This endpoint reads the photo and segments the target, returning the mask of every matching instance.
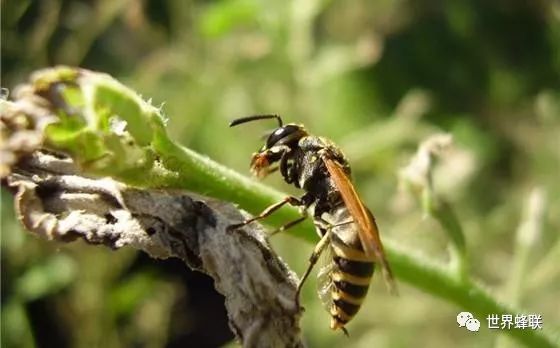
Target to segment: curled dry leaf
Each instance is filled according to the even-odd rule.
[[[29,154],[38,149],[42,146],[44,139],[44,131],[47,126],[58,119],[49,111],[48,106],[42,98],[32,93],[30,86],[26,85],[16,91],[16,97],[22,97],[16,101],[12,101],[0,100],[0,178],[6,177],[10,172],[12,166],[16,164],[19,159]]]
[[[274,347],[278,346],[295,347],[301,346],[299,325],[300,309],[295,306],[296,286],[296,277],[270,248],[266,240],[264,232],[254,224],[244,230],[232,232],[225,231],[228,226],[245,218],[232,204],[222,202],[180,191],[134,189],[108,178],[98,179],[87,178],[77,175],[77,169],[69,158],[44,151],[37,151],[19,162],[4,182],[15,194],[15,203],[18,217],[24,226],[32,232],[49,240],[68,242],[81,239],[90,244],[101,244],[114,249],[130,246],[143,251],[156,258],[179,257],[190,267],[206,273],[214,279],[217,290],[224,295],[231,328],[245,347]]]

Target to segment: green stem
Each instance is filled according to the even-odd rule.
[[[466,280],[469,276],[466,244],[463,229],[451,205],[435,193],[432,187],[427,187],[423,190],[421,199],[424,211],[437,221],[450,238],[450,268],[454,274],[461,279]]]
[[[530,256],[542,233],[543,220],[545,200],[543,190],[539,188],[535,188],[528,197],[524,208],[523,217],[517,231],[514,255],[511,265],[510,276],[503,291],[508,295],[506,297],[511,304],[519,306],[523,301],[523,296],[526,291],[525,285],[527,276],[530,272]],[[500,348],[504,348],[512,346],[510,341],[503,338],[496,341],[495,347]]]
[[[455,304],[463,311],[470,312],[481,321],[481,327],[484,327],[484,323],[488,314],[498,314],[496,315],[523,313],[518,309],[501,303],[479,285],[472,281],[454,277],[443,265],[438,265],[419,256],[412,256],[410,252],[401,249],[394,243],[385,242],[386,248],[390,262],[397,278],[425,291],[430,294]],[[530,347],[558,347],[558,339],[553,338],[552,332],[545,330],[512,329],[508,330],[500,330],[501,333],[507,334]],[[559,337],[557,332],[554,336]]]

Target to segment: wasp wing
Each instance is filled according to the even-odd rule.
[[[334,266],[333,263],[333,255],[332,250],[330,245],[325,248],[325,249],[321,255],[319,262],[320,267],[317,276],[317,292],[320,299],[324,307],[330,314],[333,303],[332,298],[332,286],[333,288],[332,274]]]
[[[379,236],[379,231],[374,218],[370,211],[364,205],[358,195],[352,183],[347,175],[338,163],[333,160],[327,158],[323,158],[324,163],[348,210],[359,228],[358,229],[359,238],[365,253],[369,256],[374,256],[382,268],[385,280],[391,292],[396,293],[396,287],[394,283],[393,275],[390,267],[385,255],[382,243]]]

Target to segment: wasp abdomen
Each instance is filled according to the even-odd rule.
[[[348,275],[356,277],[362,277],[368,280],[370,279],[373,273],[374,269],[374,264],[371,262],[353,261],[349,259],[342,257],[338,256],[334,256],[333,260],[337,268],[342,272]]]
[[[374,263],[365,255],[364,251],[350,247],[343,242],[334,235],[331,239],[331,246],[333,254],[333,266],[331,276],[332,285],[331,290],[332,303],[330,311],[331,317],[331,328],[334,329],[344,327],[358,311],[368,291],[369,286],[374,270]],[[354,227],[354,224],[350,224],[347,228]]]

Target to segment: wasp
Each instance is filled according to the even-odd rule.
[[[309,259],[309,265],[298,285],[295,302],[299,304],[299,294],[304,283],[323,252],[328,249],[331,256],[326,266],[321,269],[318,278],[318,293],[331,317],[330,327],[334,330],[340,329],[348,335],[345,325],[357,314],[367,293],[376,263],[380,266],[388,287],[392,292],[396,291],[391,269],[385,255],[374,216],[362,202],[350,179],[351,171],[348,161],[340,149],[328,139],[309,134],[303,125],[291,124],[284,124],[279,115],[257,115],[237,119],[230,123],[230,127],[258,120],[275,119],[279,126],[269,134],[263,147],[257,152],[253,154],[250,167],[253,174],[260,178],[279,170],[285,181],[306,192],[300,197],[288,196],[283,200],[268,207],[260,214],[235,225],[231,225],[229,229],[237,229],[268,216],[286,204],[300,207],[301,217],[282,226],[274,232],[283,231],[303,221],[308,216],[308,211],[312,212],[313,221],[320,239]]]

